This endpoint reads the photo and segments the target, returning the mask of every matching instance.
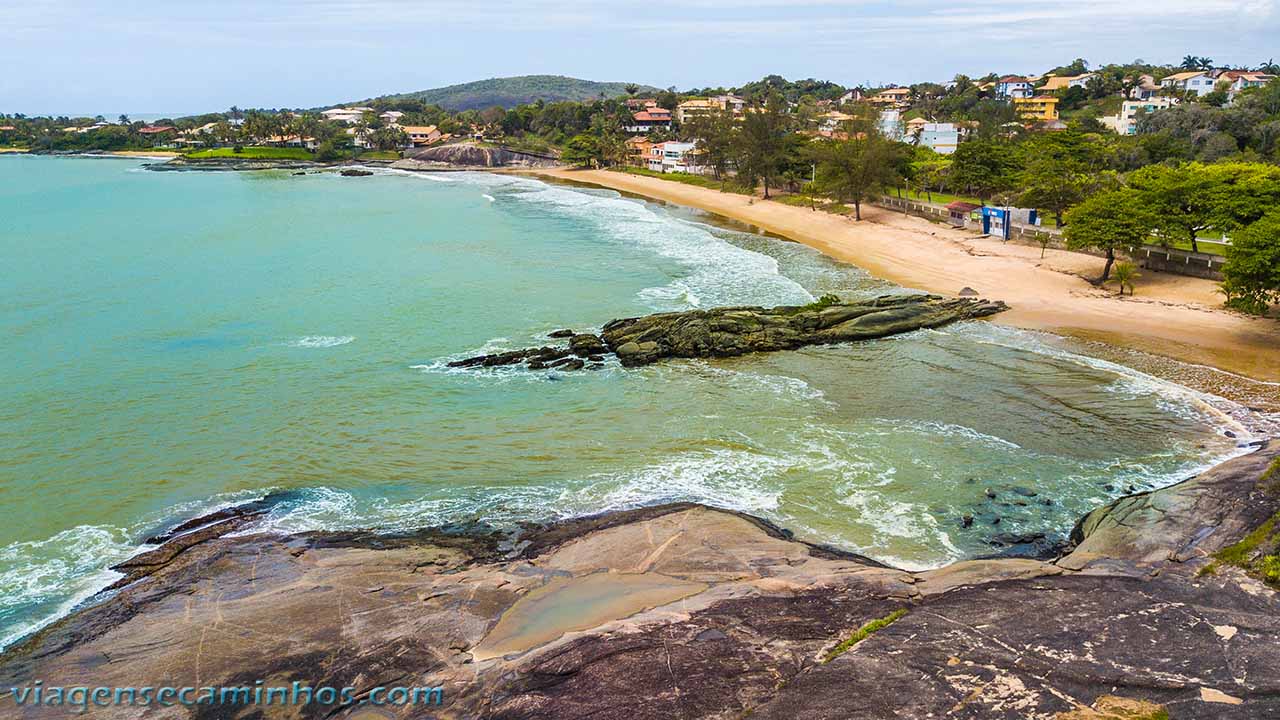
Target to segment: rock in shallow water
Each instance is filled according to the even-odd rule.
[[[881,337],[993,315],[1008,309],[1004,302],[925,295],[892,295],[848,304],[830,296],[806,306],[783,306],[772,308],[742,306],[655,314],[643,317],[614,320],[605,325],[600,336],[563,330],[549,334],[552,338],[570,335],[569,348],[545,348],[513,351],[449,362],[450,367],[494,366],[526,362],[535,370],[571,354],[594,361],[611,351],[626,368],[646,365],[667,358],[696,358],[729,357],[748,353],[787,350],[811,345],[840,343]]]

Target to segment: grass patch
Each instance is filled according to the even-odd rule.
[[[609,168],[615,171],[673,181],[719,191],[748,195],[754,195],[754,189],[749,189],[725,180],[717,180],[711,177],[687,173],[664,173],[638,167],[626,166],[622,167]]]
[[[204,159],[218,159],[222,158],[245,159],[292,160],[311,161],[315,159],[314,153],[302,148],[251,146],[241,147],[241,152],[236,152],[234,148],[216,148],[199,151],[187,155],[188,158],[197,160]]]
[[[837,296],[833,294],[825,294],[815,301],[802,306],[795,306],[781,310],[782,314],[789,315],[794,315],[803,312],[820,310],[833,305],[841,303],[841,299]]]
[[[1280,457],[1277,457],[1263,474],[1260,479],[1259,484],[1265,486],[1266,491],[1273,493],[1280,493]]]
[[[1276,527],[1280,520],[1280,513],[1277,513],[1237,543],[1221,549],[1213,555],[1214,559],[1211,563],[1200,570],[1198,574],[1207,575],[1216,573],[1220,564],[1226,564],[1241,568],[1275,588],[1280,589],[1280,541],[1276,534]],[[1280,466],[1280,462],[1273,463],[1262,479],[1268,479]]]
[[[843,215],[853,215],[853,208],[847,205],[835,202],[822,198],[813,198],[803,195],[790,194],[771,197],[771,200],[782,204],[810,209],[815,209],[832,214]]]
[[[388,160],[392,161],[400,159],[401,155],[399,151],[391,150],[378,150],[376,151],[364,151],[360,153],[356,159],[361,160]]]
[[[876,632],[890,625],[908,613],[907,609],[901,608],[882,618],[875,619],[863,625],[853,634],[827,653],[822,660],[823,665],[828,663],[837,657],[843,654],[860,642]]]
[[[985,204],[977,198],[938,192],[933,192],[928,194],[921,192],[910,191],[903,193],[903,199],[907,199],[915,201],[931,202],[937,204],[945,205],[953,202],[960,201],[971,203],[977,205]],[[884,196],[896,199],[898,195],[894,194]]]

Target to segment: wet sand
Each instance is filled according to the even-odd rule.
[[[1104,260],[1088,255],[1050,249],[1042,260],[1040,248],[1003,242],[878,207],[863,207],[863,222],[831,214],[660,179],[609,171],[553,169],[531,171],[539,176],[593,184],[721,214],[810,246],[834,258],[858,265],[875,275],[912,288],[951,296],[970,286],[982,296],[1007,302],[1013,309],[994,318],[995,322],[1107,342],[1189,362],[1215,367],[1262,380],[1280,381],[1280,321],[1246,316],[1222,308],[1223,297],[1214,281],[1146,271],[1136,282],[1136,297],[1119,297],[1113,288],[1097,289],[1083,278],[1099,274]]]

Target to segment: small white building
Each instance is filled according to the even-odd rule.
[[[960,143],[960,129],[955,123],[926,123],[921,126],[919,145],[932,149],[939,154],[953,154]]]
[[[393,111],[386,111],[379,114],[379,118],[385,123],[389,125],[397,124],[399,121],[405,114],[404,112],[391,110]]]
[[[366,112],[375,112],[373,108],[365,107],[349,107],[345,108],[335,108],[323,111],[320,114],[327,120],[349,124],[355,124],[361,121]]]
[[[1123,102],[1118,115],[1101,117],[1100,121],[1117,133],[1123,135],[1136,135],[1137,120],[1140,113],[1149,114],[1158,110],[1169,108],[1177,104],[1177,99],[1166,97],[1153,97],[1146,100],[1127,100]]]
[[[695,153],[696,143],[669,141],[653,145],[649,152],[648,159],[648,170],[665,173],[678,172],[698,174],[702,170],[697,163]]]

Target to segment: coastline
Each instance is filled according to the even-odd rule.
[[[898,284],[939,294],[954,295],[966,286],[975,289],[981,296],[1003,300],[1012,308],[991,321],[1021,328],[1044,331],[1121,346],[1190,363],[1206,365],[1267,382],[1280,382],[1280,321],[1245,316],[1216,306],[1223,301],[1215,282],[1203,279],[1147,272],[1138,282],[1138,296],[1121,299],[1110,291],[1097,289],[1082,278],[1100,271],[1100,258],[1059,250],[1048,250],[1042,261],[1039,248],[1010,244],[874,206],[864,207],[862,223],[827,213],[660,179],[601,170],[523,169],[515,172],[564,181],[585,183],[704,210],[752,225],[803,244]]]

